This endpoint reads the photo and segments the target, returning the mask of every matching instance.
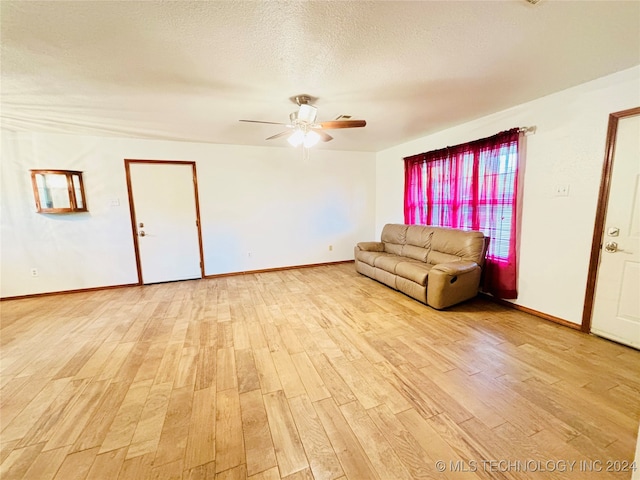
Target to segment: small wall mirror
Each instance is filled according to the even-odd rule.
[[[82,178],[82,172],[78,171],[64,170],[30,170],[36,206],[36,211],[40,213],[64,213],[83,212],[87,211],[86,202]]]

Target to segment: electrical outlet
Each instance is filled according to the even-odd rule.
[[[248,258],[252,257],[252,252],[250,251],[248,252],[247,253],[247,257],[250,257]]]
[[[555,196],[569,196],[569,184],[560,184],[555,186],[554,193],[555,191]]]
[[[38,269],[36,268],[31,268],[30,272],[32,277],[38,277]]]

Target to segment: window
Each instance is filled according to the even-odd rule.
[[[87,211],[85,196],[82,178],[82,172],[78,171],[62,170],[31,170],[31,176],[36,205],[36,211],[40,213],[62,213],[83,212]]]
[[[405,223],[450,227],[483,231],[490,239],[485,268],[485,281],[482,288],[502,298],[515,298],[517,294],[516,285],[516,252],[517,196],[519,129],[513,129],[494,136],[457,146],[405,158]]]

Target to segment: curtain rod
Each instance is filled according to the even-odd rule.
[[[526,136],[530,135],[535,134],[537,130],[537,126],[533,126],[519,127],[518,130],[519,133],[523,133]],[[441,149],[442,150],[452,148],[448,146]],[[408,158],[410,157],[404,157],[404,159]],[[423,155],[424,153],[422,154],[416,154],[419,155]],[[511,131],[513,130],[512,128]],[[417,155],[412,155],[415,156]]]

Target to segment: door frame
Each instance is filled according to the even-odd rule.
[[[205,267],[204,262],[203,246],[200,215],[199,200],[196,165],[195,161],[163,160],[124,159],[127,188],[128,193],[132,233],[138,279],[137,285],[143,285],[142,270],[137,232],[137,224],[135,212],[133,191],[131,181],[130,164],[167,164],[192,166],[193,187],[195,202],[198,243],[200,262],[200,268],[201,278],[204,278]]]
[[[591,333],[592,315],[595,297],[595,289],[598,275],[604,230],[604,226],[608,205],[615,150],[619,120],[640,114],[640,106],[630,109],[611,113],[609,117],[604,160],[601,177],[591,251],[581,328],[582,332]]]

